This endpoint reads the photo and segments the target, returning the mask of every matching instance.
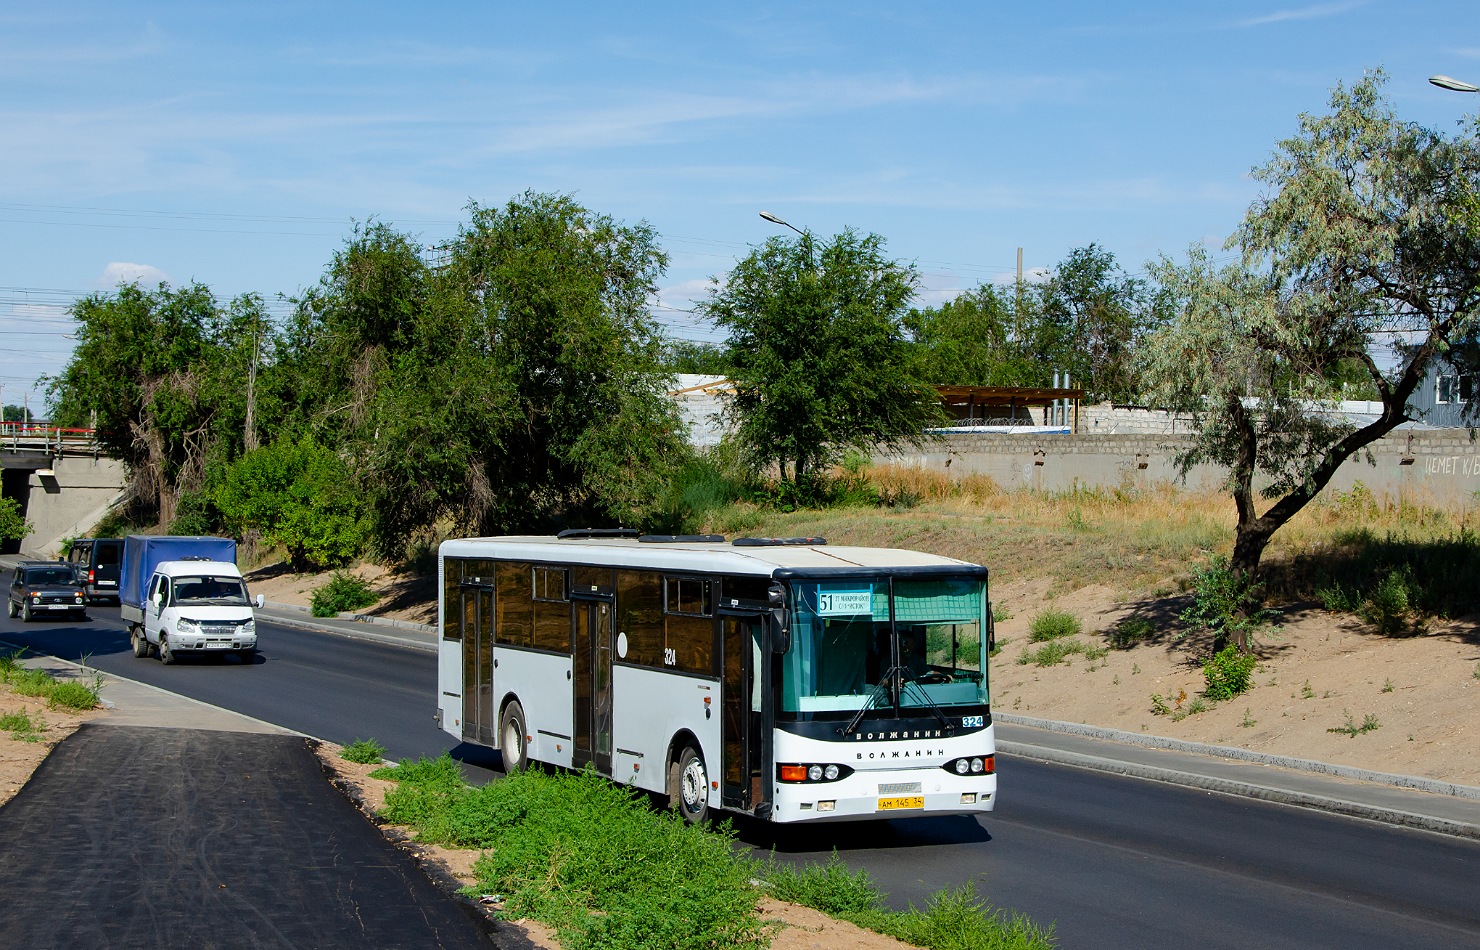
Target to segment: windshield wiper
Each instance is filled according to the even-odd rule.
[[[913,675],[909,675],[904,685],[905,689],[912,686],[923,701],[923,705],[938,719],[948,734],[954,733],[954,728],[939,706],[932,700],[922,685],[917,682]]]
[[[852,734],[858,727],[867,712],[888,688],[896,676],[907,671],[905,665],[898,665],[887,670],[878,683],[866,698],[864,702],[858,711],[845,727],[839,730],[840,735],[845,736]]]

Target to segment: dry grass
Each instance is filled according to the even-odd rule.
[[[1049,597],[1097,584],[1110,587],[1126,598],[1162,596],[1184,587],[1192,567],[1203,563],[1210,554],[1231,552],[1236,516],[1227,494],[1188,492],[1168,485],[1145,491],[1086,489],[1064,492],[1002,489],[984,475],[955,480],[943,472],[899,466],[878,466],[866,469],[866,477],[882,498],[895,500],[894,508],[856,508],[780,513],[743,504],[717,512],[708,528],[730,534],[822,535],[835,544],[898,547],[933,552],[989,565],[997,582],[1047,580]],[[1353,582],[1383,562],[1413,557],[1416,552],[1458,544],[1467,550],[1480,547],[1473,535],[1474,510],[1441,508],[1425,498],[1376,496],[1360,486],[1350,492],[1327,492],[1277,533],[1265,556],[1273,592],[1286,597],[1309,596],[1314,588],[1347,570]]]

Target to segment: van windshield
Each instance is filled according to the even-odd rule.
[[[225,606],[248,606],[248,601],[245,587],[241,578],[216,576],[181,576],[174,580],[174,593],[176,604],[199,604]]]

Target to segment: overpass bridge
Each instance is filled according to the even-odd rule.
[[[126,476],[123,463],[102,453],[94,429],[65,428],[38,421],[28,422],[0,422],[0,496],[18,500],[23,516],[34,525],[35,532],[21,541],[0,541],[0,553],[22,553],[43,557],[55,556],[65,538],[74,537],[90,529],[121,496]]]

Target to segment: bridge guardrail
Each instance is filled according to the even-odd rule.
[[[96,429],[62,427],[40,422],[0,422],[0,447],[16,450],[45,451],[51,454],[62,455],[69,453],[86,454],[96,454],[98,447]]]

